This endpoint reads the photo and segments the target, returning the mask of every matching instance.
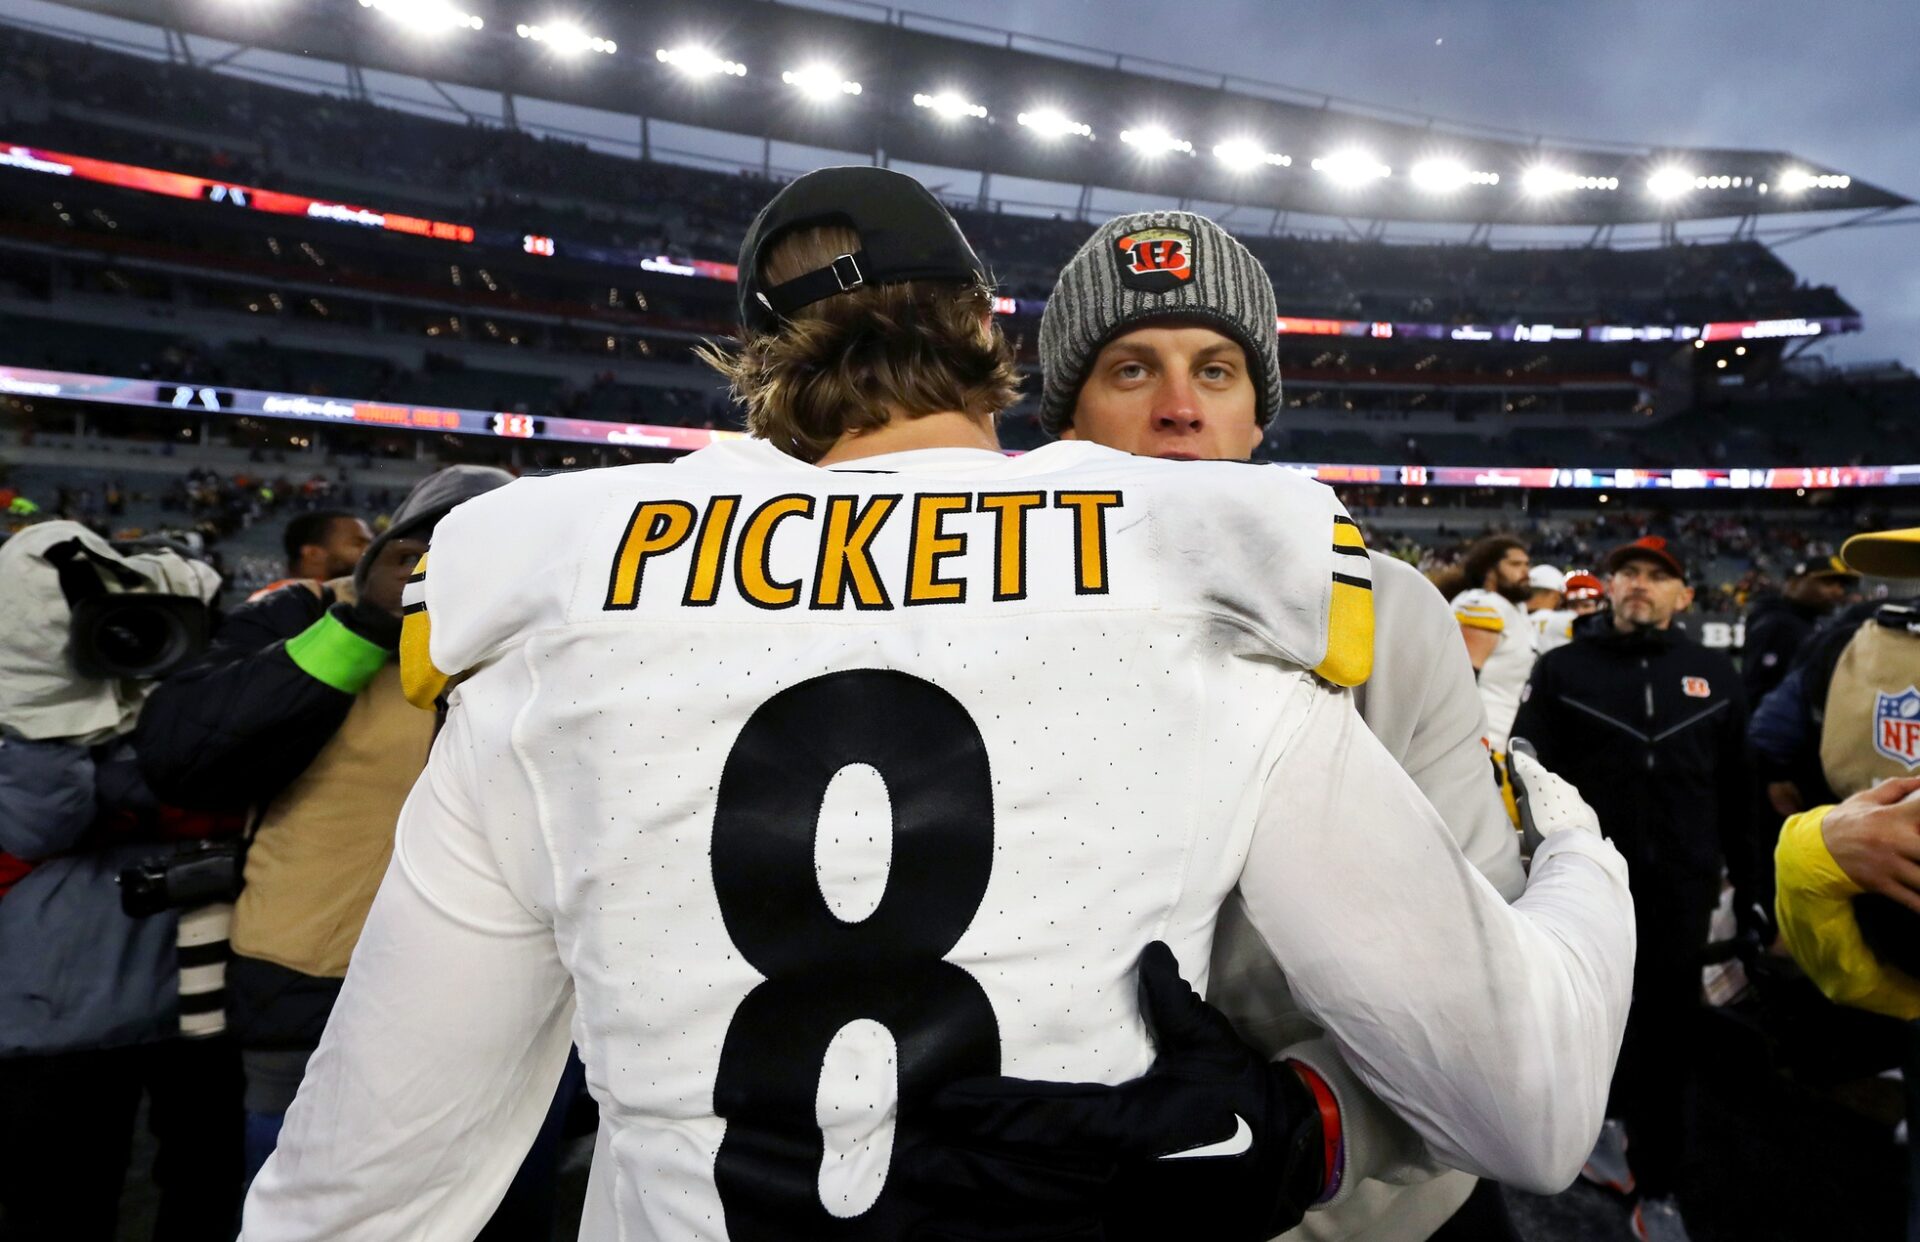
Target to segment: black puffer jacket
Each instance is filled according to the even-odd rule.
[[[1742,676],[1749,704],[1754,705],[1786,676],[1802,646],[1813,633],[1823,612],[1819,609],[1795,602],[1778,595],[1768,595],[1755,601],[1746,614],[1742,647]]]
[[[307,769],[344,721],[356,697],[307,673],[288,653],[286,644],[329,613],[351,634],[392,652],[398,645],[399,621],[366,604],[335,603],[332,593],[288,585],[226,615],[209,651],[191,666],[166,679],[146,705],[135,740],[147,781],[162,798],[190,808],[236,811],[264,805]],[[356,574],[356,595],[383,548],[394,539],[427,537],[439,519],[461,502],[511,482],[512,475],[493,467],[458,465],[441,469],[415,484],[394,514],[392,523],[364,553]]]
[[[1636,898],[1650,885],[1672,893],[1711,894],[1723,858],[1741,897],[1756,897],[1757,851],[1752,834],[1752,776],[1745,740],[1747,704],[1738,674],[1725,654],[1702,647],[1673,630],[1618,631],[1607,617],[1595,617],[1597,623],[1576,627],[1576,641],[1539,658],[1526,689],[1512,733],[1532,741],[1546,767],[1572,782],[1597,813],[1603,829],[1628,860]]]
[[[294,585],[280,588],[225,615],[208,652],[166,680],[146,702],[134,737],[146,780],[161,797],[179,805],[204,810],[235,811],[265,805],[310,765],[345,719],[356,697],[312,677],[287,654],[286,643],[320,619],[333,604],[332,593]],[[360,614],[342,604],[334,615],[360,635],[390,647],[389,635],[372,633]]]

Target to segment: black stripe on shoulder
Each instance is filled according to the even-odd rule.
[[[178,997],[178,1009],[182,1015],[196,1015],[222,1011],[226,1005],[225,991],[223,989],[199,994],[183,994]]]
[[[177,947],[178,964],[182,969],[217,964],[225,961],[228,956],[228,942],[224,939],[202,944]]]
[[[404,605],[402,611],[403,615],[410,615],[427,611],[427,605],[423,602]]]
[[[1359,547],[1336,544],[1332,546],[1333,553],[1365,558],[1369,555],[1368,550],[1363,547]]]
[[[1335,515],[1333,519],[1335,525],[1344,525],[1357,527],[1357,522],[1349,516],[1345,515]]]
[[[1372,583],[1368,580],[1336,572],[1331,575],[1333,581],[1367,590],[1372,590]]]
[[[409,584],[424,582],[426,579],[426,575],[425,571],[417,571],[409,576],[405,581]]]

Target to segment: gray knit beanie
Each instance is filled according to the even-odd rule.
[[[1098,350],[1122,331],[1148,320],[1176,317],[1208,323],[1240,343],[1256,381],[1256,421],[1264,427],[1280,407],[1282,394],[1277,342],[1277,306],[1271,278],[1247,249],[1212,220],[1186,211],[1155,211],[1117,217],[1099,228],[1064,268],[1042,314],[1038,345],[1045,380],[1039,419],[1045,432],[1056,437],[1070,424],[1078,394]]]

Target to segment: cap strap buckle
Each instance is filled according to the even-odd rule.
[[[804,307],[828,298],[866,286],[867,280],[861,264],[865,252],[838,255],[828,266],[815,269],[781,284],[756,292],[755,297],[776,315],[787,316]]]
[[[843,254],[834,259],[829,268],[839,284],[840,291],[845,292],[861,286],[866,282],[854,254]]]

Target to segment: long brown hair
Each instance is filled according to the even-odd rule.
[[[946,410],[988,417],[1017,399],[1020,379],[1010,347],[991,317],[992,289],[983,282],[965,285],[927,281],[857,288],[804,307],[772,333],[750,334],[731,352],[707,343],[696,354],[729,381],[734,398],[745,407],[748,430],[806,462],[818,460],[847,432],[882,427],[895,415],[912,418]],[[799,230],[775,243],[765,262],[765,281],[776,285],[830,264],[836,257],[860,251],[859,235],[842,225]]]
[[[1467,583],[1467,589],[1483,589],[1487,575],[1514,549],[1526,550],[1527,545],[1516,537],[1504,534],[1488,535],[1472,544],[1463,553],[1461,567]]]

